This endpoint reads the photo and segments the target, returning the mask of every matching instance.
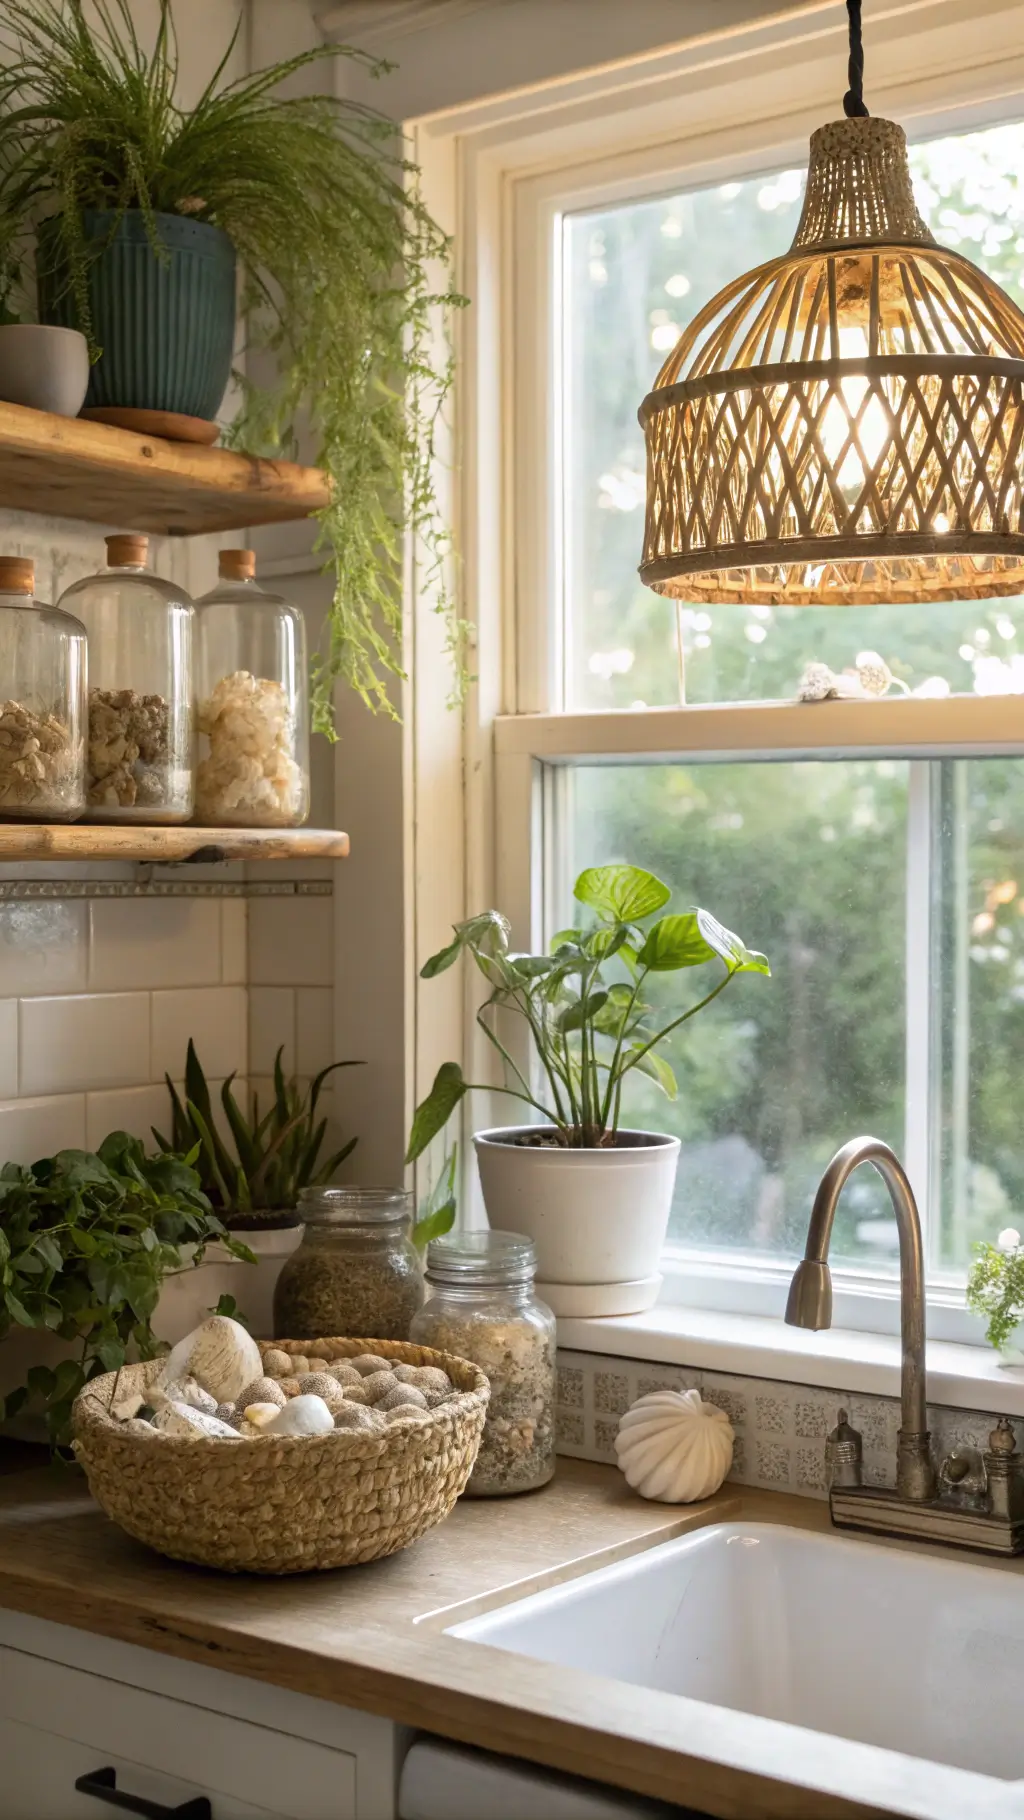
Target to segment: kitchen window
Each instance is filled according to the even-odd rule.
[[[484,661],[470,756],[465,866],[469,910],[494,901],[510,914],[519,946],[541,942],[572,916],[571,881],[584,865],[617,858],[648,866],[673,885],[677,907],[700,902],[771,960],[774,979],[744,978],[672,1043],[680,1090],[674,1103],[634,1075],[624,1117],[684,1139],[665,1269],[665,1300],[757,1313],[779,1310],[823,1164],[846,1138],[868,1130],[892,1143],[907,1163],[924,1219],[931,1301],[949,1314],[932,1329],[951,1338],[981,1337],[962,1313],[962,1286],[974,1242],[1024,1220],[1024,1154],[1017,1111],[1024,1056],[1024,599],[864,608],[674,606],[639,583],[646,463],[636,409],[687,321],[728,279],[787,249],[800,212],[806,139],[801,118],[749,123],[728,101],[742,92],[742,68],[725,72],[716,130],[671,144],[665,95],[632,145],[616,119],[575,158],[550,127],[531,164],[518,126],[518,167],[500,199],[505,286],[493,344],[473,325],[469,461],[493,462],[491,495],[477,470],[469,506],[468,571]],[[923,66],[927,19],[885,26],[904,35],[892,87],[875,110],[906,121],[918,200],[937,238],[974,258],[1024,307],[1024,91],[994,93],[999,19],[939,0],[929,9],[989,60],[984,76],[949,61],[932,106],[901,106],[898,83]],[[898,1278],[897,1236],[883,1185],[861,1170],[842,1195],[833,1244],[839,1322],[892,1330]],[[794,701],[803,667],[816,659],[839,671],[876,652],[900,684],[898,699],[810,705]],[[482,152],[463,206],[499,198]],[[498,1096],[472,1110],[466,1128],[521,1115]],[[831,48],[822,44],[823,93],[838,112]],[[508,353],[490,396],[480,380],[496,347]],[[481,1077],[469,1022],[464,1059]]]

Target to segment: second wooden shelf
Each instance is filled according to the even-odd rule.
[[[349,836],[342,831],[310,828],[286,829],[234,829],[191,826],[116,826],[80,824],[38,824],[24,823],[0,823],[0,862],[44,860],[65,862],[134,861],[153,863],[212,863],[221,860],[343,859],[349,854]]]

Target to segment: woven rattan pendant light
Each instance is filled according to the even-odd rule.
[[[790,252],[729,284],[702,310],[678,342],[639,412],[647,443],[647,509],[641,577],[657,593],[694,602],[846,604],[976,598],[1024,593],[1024,314],[968,259],[938,246],[916,209],[902,128],[868,116],[863,103],[859,0],[849,0],[851,50],[846,117],[813,133],[804,210]]]

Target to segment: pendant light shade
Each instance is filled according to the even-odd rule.
[[[1024,593],[1024,313],[971,261],[938,246],[916,210],[903,130],[889,121],[857,115],[825,126],[813,134],[804,210],[790,252],[729,284],[703,309],[678,342],[639,413],[647,444],[647,509],[641,578],[658,593],[694,602],[844,604],[977,598]]]

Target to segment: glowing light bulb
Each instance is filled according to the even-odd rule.
[[[840,380],[841,400],[833,392],[826,407],[821,427],[822,442],[826,453],[833,465],[843,456],[838,472],[839,482],[844,489],[853,490],[863,485],[866,469],[873,468],[891,439],[886,409],[877,397],[872,396],[861,411],[868,389],[868,381],[858,376],[851,376]]]
[[[830,393],[821,424],[822,442],[830,462],[835,465],[846,447],[838,473],[839,484],[846,490],[859,490],[863,485],[866,471],[874,467],[890,441],[889,416],[881,400],[874,394],[865,402],[869,389],[868,378],[851,373],[840,379],[837,392]],[[863,328],[847,324],[839,328],[839,351],[841,359],[848,360],[868,356],[868,344]]]

